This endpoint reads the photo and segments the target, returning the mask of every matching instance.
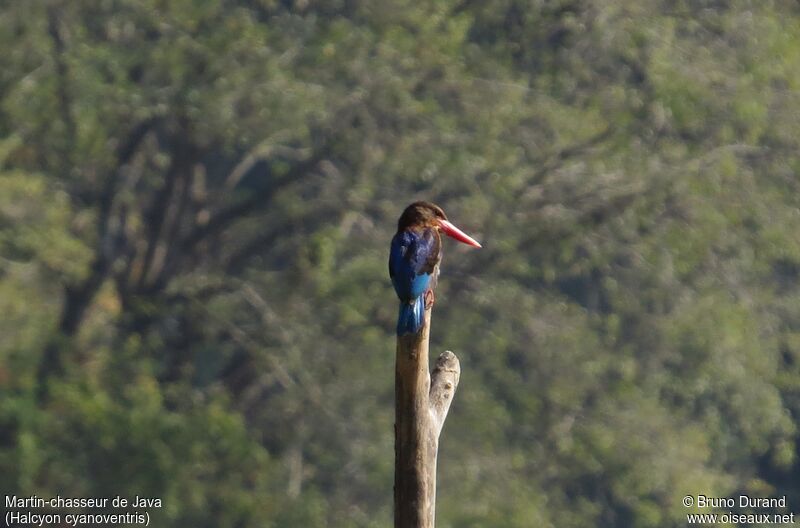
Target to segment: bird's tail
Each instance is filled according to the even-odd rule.
[[[400,336],[408,334],[415,334],[419,331],[423,324],[425,310],[423,296],[421,296],[411,302],[405,302],[401,301],[397,326],[397,334]]]

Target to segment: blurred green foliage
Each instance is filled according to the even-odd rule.
[[[791,511],[800,508],[800,430],[800,120],[800,9],[780,1],[573,0],[407,1],[46,0],[0,6],[0,418],[0,490],[19,495],[162,497],[164,508],[151,512],[155,526],[389,527],[391,523],[394,324],[397,308],[386,270],[388,244],[403,206],[420,197],[441,203],[451,218],[485,244],[479,252],[448,244],[433,322],[432,350],[453,349],[462,360],[462,382],[441,441],[437,522],[444,527],[684,527],[685,494],[787,496]]]

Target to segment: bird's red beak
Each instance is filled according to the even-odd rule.
[[[462,231],[452,223],[446,220],[438,219],[441,230],[448,236],[468,245],[478,248],[482,247],[480,243]]]

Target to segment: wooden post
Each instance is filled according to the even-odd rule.
[[[455,354],[449,351],[442,353],[437,360],[432,377],[429,373],[429,343],[431,312],[430,308],[425,311],[425,320],[422,330],[416,335],[397,337],[395,396],[396,400],[394,510],[395,528],[434,528],[436,484],[436,468],[439,437],[460,378],[460,363]]]

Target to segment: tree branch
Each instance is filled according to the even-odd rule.
[[[176,193],[177,197],[170,205],[170,209],[167,214],[167,219],[165,223],[163,240],[160,241],[160,257],[157,265],[151,266],[148,283],[152,288],[159,289],[164,287],[171,277],[172,263],[179,248],[177,241],[184,222],[185,213],[190,204],[191,184],[191,175],[187,174],[179,183],[179,188]],[[191,172],[191,168],[186,170]]]
[[[64,147],[63,157],[67,167],[72,167],[71,162],[77,127],[72,113],[71,102],[68,85],[69,79],[69,72],[64,56],[66,52],[66,46],[59,25],[59,15],[55,7],[50,7],[47,11],[48,32],[53,44],[53,58],[55,66],[57,82],[56,88],[60,114],[65,130],[64,136],[67,142]]]
[[[614,127],[609,127],[578,143],[565,147],[541,162],[537,164],[539,167],[527,183],[527,185],[535,185],[541,183],[549,174],[563,166],[564,162],[593,148],[612,136],[615,131]]]
[[[235,188],[246,174],[260,161],[265,160],[276,152],[280,152],[293,157],[298,157],[303,155],[300,151],[306,149],[294,149],[276,144],[276,141],[283,139],[288,139],[285,133],[280,133],[275,136],[259,144],[248,152],[236,165],[227,176],[223,185],[224,191],[229,191]]]
[[[176,143],[173,149],[171,161],[162,186],[157,192],[145,216],[146,230],[146,241],[147,245],[141,273],[138,278],[137,285],[140,289],[145,286],[147,279],[153,275],[151,271],[156,263],[157,251],[163,235],[165,221],[171,209],[170,204],[174,197],[176,187],[179,181],[188,179],[187,172],[192,155],[190,146],[184,143],[177,133],[175,139]]]
[[[457,389],[460,377],[460,363],[456,355],[450,351],[445,351],[438,358],[432,375],[429,399],[430,413],[436,436],[440,435],[443,426],[449,410],[450,405]]]
[[[100,243],[99,247],[104,258],[111,260],[113,256],[113,244],[110,244],[108,239],[114,235],[110,228],[110,220],[116,197],[123,181],[123,169],[132,159],[147,136],[160,121],[160,118],[149,118],[136,125],[118,145],[115,154],[115,166],[106,177],[101,191],[94,200],[97,204],[98,211],[97,222],[97,230]]]
[[[276,178],[271,185],[253,194],[242,200],[223,209],[211,217],[208,222],[195,228],[186,238],[183,243],[184,254],[191,252],[196,245],[210,236],[226,228],[232,223],[269,202],[276,193],[290,183],[310,173],[330,152],[330,144],[326,144],[313,153],[310,157],[296,164],[281,176]]]

